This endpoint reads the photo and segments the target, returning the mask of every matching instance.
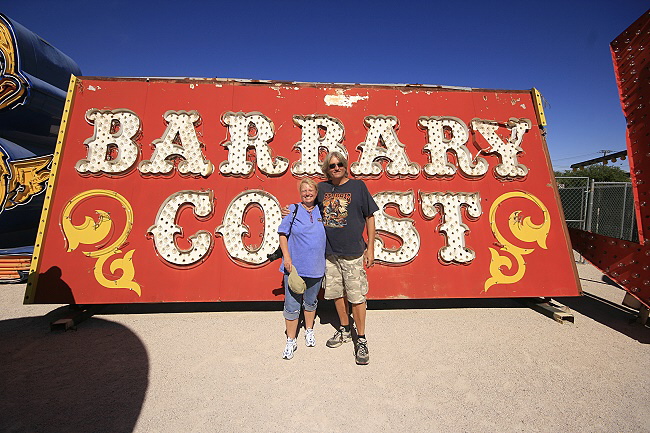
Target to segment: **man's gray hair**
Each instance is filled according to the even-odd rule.
[[[339,161],[339,162],[343,163],[343,167],[345,168],[345,172],[346,178],[348,175],[348,161],[346,156],[341,153],[337,151],[333,151],[328,153],[322,162],[321,169],[323,173],[328,179],[332,179],[331,178],[329,170],[329,166],[333,157],[336,157]]]

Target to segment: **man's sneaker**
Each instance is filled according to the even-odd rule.
[[[287,338],[286,346],[285,347],[282,358],[288,360],[292,359],[294,355],[294,351],[297,350],[297,343],[296,339],[291,339]]]
[[[355,354],[355,359],[357,364],[362,365],[367,365],[369,362],[369,353],[367,345],[367,340],[364,338],[358,338]]]
[[[307,347],[313,347],[316,345],[316,341],[313,329],[306,329],[305,334],[305,343]]]
[[[351,331],[347,331],[342,327],[336,331],[334,335],[326,342],[326,346],[332,348],[336,348],[340,346],[344,343],[351,341]]]

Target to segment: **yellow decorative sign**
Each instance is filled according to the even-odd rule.
[[[21,73],[18,66],[18,52],[16,43],[12,31],[4,19],[0,21],[0,55],[2,58],[2,68],[0,68],[0,110],[6,109],[10,109],[22,103],[27,95],[28,83],[24,76]]]
[[[500,205],[507,200],[513,198],[522,198],[533,202],[543,213],[544,221],[538,225],[533,223],[530,216],[521,218],[521,211],[516,211],[511,214],[508,221],[508,226],[512,235],[519,240],[526,243],[537,243],[542,249],[547,249],[546,241],[550,228],[551,223],[548,210],[544,204],[536,197],[530,193],[518,191],[512,191],[499,196],[491,206],[489,216],[489,221],[492,232],[500,245],[500,250],[508,255],[501,254],[496,248],[489,248],[491,255],[490,271],[491,277],[486,280],[484,287],[486,293],[491,286],[498,284],[513,284],[522,279],[526,271],[526,264],[523,257],[533,252],[536,248],[524,248],[516,246],[507,240],[499,231],[496,220],[496,213]],[[503,274],[502,267],[512,270],[513,263],[511,256],[516,260],[516,272],[512,275]]]
[[[52,159],[52,155],[45,155],[43,156],[13,161],[9,164],[11,175],[7,188],[7,201],[5,205],[5,210],[20,204],[27,203],[32,196],[41,193],[45,188],[45,182],[49,179],[50,171],[47,167]]]
[[[98,283],[105,287],[112,288],[124,288],[133,290],[138,296],[142,295],[140,285],[134,281],[135,271],[132,260],[135,250],[130,250],[125,253],[123,258],[115,258],[109,265],[110,272],[114,275],[117,270],[122,270],[122,274],[117,280],[109,280],[104,273],[104,266],[112,256],[123,252],[118,248],[126,242],[133,225],[133,210],[129,202],[121,195],[116,192],[108,190],[95,189],[83,192],[75,196],[68,202],[63,211],[61,224],[68,247],[66,251],[70,252],[76,249],[80,244],[93,245],[101,248],[95,251],[82,251],[88,257],[97,258],[97,262],[94,268],[94,276]],[[113,222],[108,212],[101,210],[94,210],[98,215],[97,221],[90,216],[86,216],[84,222],[79,225],[72,224],[71,215],[78,204],[85,200],[100,196],[112,198],[120,202],[126,213],[126,224],[121,233],[114,242],[104,248],[101,244],[113,231]]]
[[[7,188],[8,181],[10,177],[10,170],[5,161],[7,157],[4,153],[0,151],[0,214],[4,209],[8,187]]]
[[[46,155],[32,158],[10,161],[0,148],[0,212],[13,208],[18,205],[28,203],[31,197],[45,191],[45,184],[49,177],[50,171],[47,167],[52,159],[52,155]]]

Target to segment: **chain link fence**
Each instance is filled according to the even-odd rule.
[[[635,214],[632,184],[628,182],[595,182],[585,177],[557,177],[558,188],[566,220],[568,226],[616,238],[637,242],[638,236]]]
[[[638,235],[635,216],[634,203],[632,188],[632,184],[627,182],[594,182],[593,195],[591,210],[590,226],[589,231],[615,238],[638,242]]]
[[[587,226],[587,212],[589,201],[589,189],[590,183],[588,177],[557,177],[556,180],[567,226],[574,228],[585,230]]]

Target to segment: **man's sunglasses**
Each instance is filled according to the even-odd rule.
[[[337,162],[339,163],[334,164],[336,163],[329,164],[329,169],[333,169],[338,166],[340,168],[344,167],[344,164],[341,162]]]

